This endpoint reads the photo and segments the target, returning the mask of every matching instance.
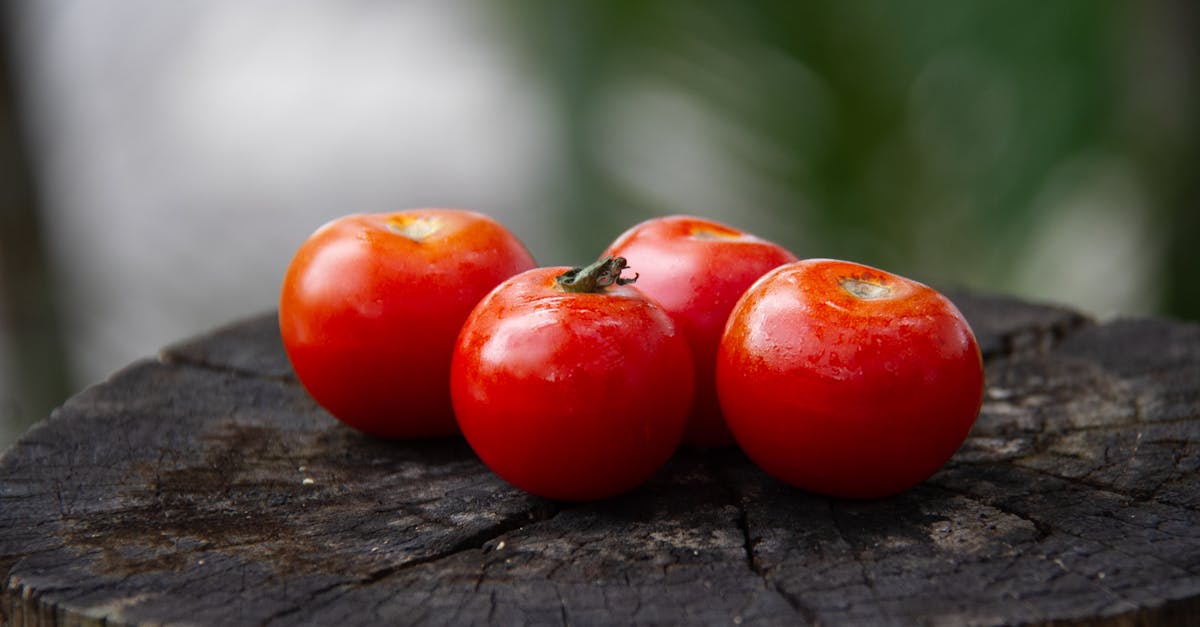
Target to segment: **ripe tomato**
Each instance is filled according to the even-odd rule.
[[[457,433],[449,396],[448,371],[455,338],[472,307],[502,280],[534,266],[530,253],[507,229],[484,215],[460,210],[424,209],[394,213],[351,215],[336,219],[318,229],[297,251],[288,268],[281,289],[279,321],[284,346],[299,380],[317,402],[345,424],[373,435],[390,438],[443,436]]]
[[[728,316],[737,300],[754,281],[770,270],[796,259],[790,252],[778,245],[714,221],[690,216],[669,216],[649,220],[634,226],[618,237],[605,254],[627,258],[630,265],[643,273],[637,287],[663,307],[672,317],[688,339],[696,370],[696,393],[684,440],[694,446],[714,447],[732,445],[734,441],[723,419],[716,392],[714,369],[717,347]]]
[[[733,309],[719,348],[716,378],[728,425],[745,453],[769,474],[789,484],[828,495],[857,498],[879,497],[900,492],[928,478],[949,459],[966,437],[981,407],[984,371],[977,342],[965,319],[948,299],[923,284],[873,268],[849,262],[817,259],[791,263],[770,272],[752,286]]]
[[[623,259],[604,259],[584,269],[542,268],[527,271],[501,284],[474,309],[462,330],[453,357],[450,380],[454,407],[463,435],[482,461],[503,479],[531,493],[554,499],[587,500],[606,498],[630,491],[652,475],[673,453],[681,439],[693,391],[693,372],[687,343],[666,312],[620,278]]]

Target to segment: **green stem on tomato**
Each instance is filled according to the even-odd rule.
[[[640,275],[636,274],[631,278],[623,278],[619,275],[627,266],[626,260],[622,257],[606,256],[587,266],[574,268],[556,277],[557,285],[565,291],[579,293],[597,293],[614,284],[619,285],[625,285],[634,283]]]

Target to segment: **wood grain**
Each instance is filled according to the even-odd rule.
[[[1096,323],[1073,311],[993,296],[953,293],[984,347],[988,383],[985,405],[969,440],[941,473],[907,493],[877,501],[839,501],[788,488],[764,475],[736,451],[681,451],[650,483],[624,497],[586,505],[551,502],[518,491],[492,475],[460,440],[395,443],[370,439],[343,427],[314,405],[291,375],[272,314],[254,318],[165,349],[158,359],[140,361],[70,400],[0,457],[0,625],[185,623],[190,624],[739,624],[1188,624],[1200,613],[1200,326],[1150,318]]]

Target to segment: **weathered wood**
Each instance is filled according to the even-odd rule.
[[[561,504],[526,495],[493,476],[460,440],[394,443],[369,439],[341,426],[312,403],[291,375],[271,315],[257,318],[166,349],[159,359],[138,362],[72,399],[0,457],[0,624],[158,623],[240,624],[513,623],[999,624],[1028,623],[1184,624],[1200,617],[1200,326],[1147,318],[1097,324],[1069,310],[992,297],[956,293],[986,353],[988,384],[985,406],[971,437],[948,466],[923,485],[899,496],[875,501],[837,501],[786,487],[765,476],[736,451],[682,451],[648,485],[622,498],[591,504]]]

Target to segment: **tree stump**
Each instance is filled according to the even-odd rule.
[[[1123,319],[1101,324],[1071,311],[998,297],[954,293],[986,352],[986,400],[972,435],[948,465],[927,482],[899,496],[867,502],[830,499],[783,486],[761,472],[736,450],[682,450],[650,483],[622,498],[583,504],[552,502],[523,493],[489,473],[460,439],[397,443],[371,439],[343,427],[313,403],[294,379],[281,347],[274,315],[264,315],[167,348],[158,359],[137,362],[75,397],[26,434],[0,460],[0,624],[287,624],[472,623],[929,624],[1095,623],[1119,625],[1180,624],[1200,619],[1200,325],[1152,319]]]

